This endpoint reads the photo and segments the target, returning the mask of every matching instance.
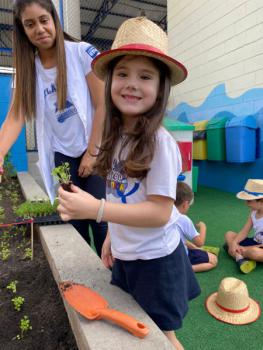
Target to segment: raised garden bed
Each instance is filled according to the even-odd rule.
[[[24,349],[29,350],[77,350],[77,346],[69,324],[62,300],[46,259],[39,240],[36,233],[34,243],[34,257],[31,261],[30,230],[30,225],[17,225],[8,227],[0,227],[0,319],[1,325],[0,329],[1,349],[8,350]],[[7,178],[0,185],[0,224],[16,222],[18,218],[14,213],[15,207],[24,201],[16,178]],[[15,306],[21,301],[20,311],[15,310]],[[26,320],[23,327],[20,325],[21,319]],[[16,292],[12,292],[15,284]],[[20,297],[24,298],[24,302]],[[14,303],[11,299],[15,299]]]

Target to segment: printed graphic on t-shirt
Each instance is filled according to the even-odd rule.
[[[131,195],[135,193],[139,189],[140,183],[136,181],[132,186],[132,188],[128,188],[128,182],[127,177],[123,170],[123,161],[119,161],[115,159],[114,158],[112,169],[108,175],[107,178],[106,184],[106,188],[107,194],[111,194],[116,198],[121,198],[122,203],[127,203],[127,202],[126,198]]]
[[[263,244],[263,232],[260,232],[256,233],[256,234],[254,238],[255,241],[261,244]]]
[[[94,46],[90,46],[86,51],[89,56],[93,59],[99,54],[99,52]]]
[[[58,110],[57,98],[56,93],[56,88],[54,84],[51,84],[50,86],[44,89],[44,96],[46,100],[48,107],[50,111],[50,115],[54,115],[55,116],[58,123],[63,123],[68,119],[78,114],[76,108],[72,102],[67,99],[65,108],[62,111]]]

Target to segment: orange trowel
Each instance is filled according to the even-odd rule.
[[[120,326],[139,338],[144,338],[148,334],[149,330],[144,324],[140,322],[128,315],[116,310],[108,308],[108,302],[99,294],[93,290],[89,288],[84,285],[75,283],[70,281],[66,281],[59,284],[60,290],[67,303],[79,313],[83,316],[90,320],[94,320],[103,319],[108,320]]]

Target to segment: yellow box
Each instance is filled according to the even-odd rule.
[[[207,147],[206,132],[206,128],[208,121],[209,120],[204,120],[193,123],[195,127],[194,137],[193,146],[193,159],[198,160],[206,160],[207,158]],[[198,137],[199,133],[200,135],[200,140]]]

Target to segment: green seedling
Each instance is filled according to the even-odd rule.
[[[13,294],[15,294],[17,290],[17,285],[18,281],[16,280],[12,281],[6,286],[7,289],[12,291]]]
[[[4,220],[5,218],[5,209],[4,208],[0,206],[0,220]]]
[[[57,180],[60,184],[64,183],[68,183],[69,182],[71,177],[70,173],[70,169],[69,164],[70,163],[66,162],[59,166],[54,168],[51,173],[55,180]]]
[[[61,165],[53,169],[51,173],[55,180],[59,182],[63,188],[65,190],[72,193],[71,188],[72,181],[69,179],[71,178],[70,171],[69,163],[66,162]]]
[[[28,317],[28,316],[25,315],[20,321],[19,326],[20,330],[20,334],[19,334],[15,337],[19,340],[23,339],[25,334],[30,330],[32,330],[32,325],[31,327],[30,321]]]
[[[58,201],[56,200],[53,205],[52,205],[50,201],[39,201],[37,202],[27,201],[23,203],[19,206],[15,212],[15,213],[18,217],[27,218],[31,218],[38,217],[55,214],[57,211]]]
[[[14,307],[16,311],[20,311],[22,306],[24,303],[25,299],[23,297],[19,296],[18,297],[14,297],[14,298],[10,300],[13,302]]]
[[[6,261],[9,257],[11,254],[9,247],[9,243],[5,242],[1,242],[0,245],[0,256],[1,260]]]
[[[32,259],[32,249],[30,248],[25,248],[24,255],[24,259]]]

